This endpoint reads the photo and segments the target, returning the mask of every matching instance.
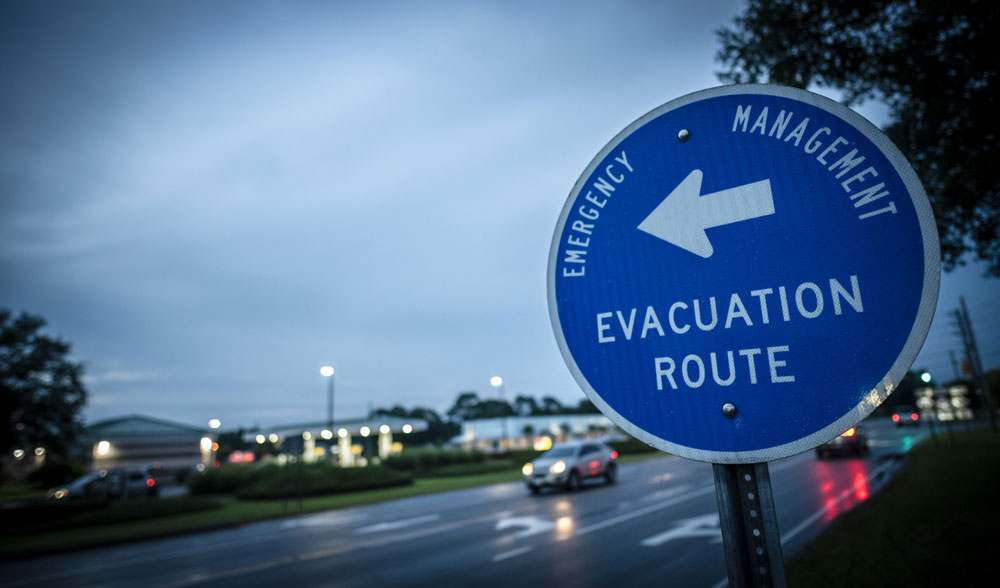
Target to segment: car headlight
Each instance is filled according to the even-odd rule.
[[[54,492],[53,496],[57,499],[61,499],[67,496],[69,492],[65,489],[59,489]]]
[[[530,476],[533,472],[533,466],[530,462],[523,465],[522,469],[522,473],[526,476]]]
[[[559,460],[550,466],[549,470],[551,473],[558,474],[564,472],[566,469],[566,464],[563,460]]]

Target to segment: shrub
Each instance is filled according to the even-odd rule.
[[[533,460],[540,456],[543,452],[530,449],[526,450],[520,450],[510,451],[502,455],[506,458],[511,460],[517,464],[523,464]]]
[[[621,455],[625,455],[645,453],[659,451],[659,450],[645,443],[634,438],[630,437],[621,441],[614,441],[607,444],[609,445]]]
[[[488,461],[477,463],[455,464],[441,467],[426,471],[422,475],[426,477],[451,477],[492,473],[515,470],[521,463],[516,464],[510,460],[499,460],[495,461]]]
[[[37,486],[44,488],[50,488],[66,483],[84,475],[86,470],[82,465],[74,461],[55,458],[50,458],[45,460],[43,464],[37,468],[28,475],[27,480]]]
[[[459,464],[482,463],[486,460],[486,454],[479,452],[472,452],[448,450],[425,449],[427,450],[415,450],[402,454],[391,456],[385,460],[384,464],[391,469],[399,471],[412,472],[419,475],[435,469]]]
[[[225,465],[218,468],[212,468],[192,476],[188,484],[190,493],[194,495],[204,495],[235,494],[261,477],[267,475],[266,470],[275,469],[279,466],[241,465]]]
[[[412,484],[413,479],[411,475],[380,466],[369,466],[361,468],[343,468],[325,463],[321,464],[295,465],[282,468],[267,468],[249,484],[238,491],[237,496],[242,499],[274,499],[299,495],[310,496],[344,493],[407,485]]]

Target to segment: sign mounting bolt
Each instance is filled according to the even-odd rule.
[[[722,407],[722,412],[725,417],[730,418],[735,417],[737,413],[737,409],[736,405],[730,402],[726,402]]]
[[[677,135],[678,140],[681,142],[687,142],[690,137],[690,131],[686,128],[680,130]]]

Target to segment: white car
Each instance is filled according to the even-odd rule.
[[[554,447],[537,458],[523,466],[522,471],[526,484],[532,493],[538,493],[544,486],[563,487],[571,491],[578,489],[585,479],[602,478],[610,485],[616,481],[618,453],[610,447],[602,443],[590,441],[564,443]]]

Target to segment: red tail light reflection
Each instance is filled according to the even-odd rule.
[[[916,421],[917,421],[919,417],[917,413],[912,413],[910,416],[911,420]]]
[[[853,482],[853,486],[857,500],[864,501],[869,497],[869,492],[868,483],[864,473],[858,472],[855,476]]]
[[[824,517],[824,521],[828,522],[832,520],[837,516],[838,512],[837,506],[838,504],[837,500],[833,497],[828,497],[825,501],[824,505],[826,510]]]
[[[151,487],[150,488],[155,486],[155,482],[154,479],[150,478],[147,478],[146,483],[147,487]]]
[[[898,414],[894,414],[892,415],[892,419],[894,422],[898,422],[900,419],[899,415]]]
[[[617,459],[618,455],[619,455],[618,452],[613,450],[611,453],[611,458],[613,459]]]

